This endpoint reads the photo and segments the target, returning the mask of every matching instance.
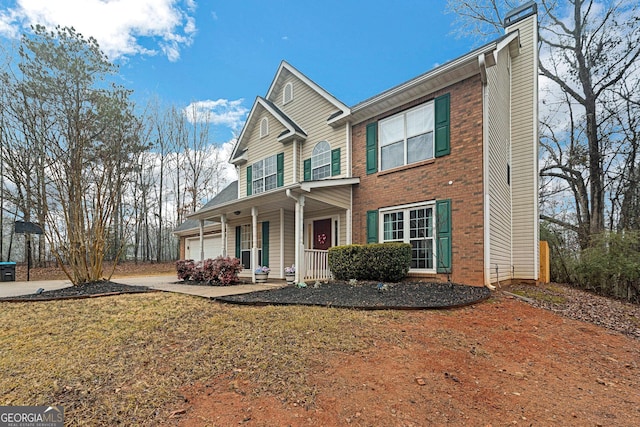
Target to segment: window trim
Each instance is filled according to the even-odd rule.
[[[415,164],[436,158],[436,124],[435,99],[430,100],[422,103],[379,120],[377,124],[378,129],[377,134],[377,143],[378,171],[383,172]],[[431,105],[431,113],[432,115],[431,126],[426,133],[414,135],[407,138],[407,115],[413,111],[430,106]],[[431,132],[431,156],[426,158],[410,162],[408,160],[408,143],[409,139],[422,135],[427,135]],[[383,127],[385,123],[402,116],[403,118],[403,138],[404,139],[383,145],[382,141]],[[403,163],[399,165],[386,168],[383,168],[383,148],[400,142],[403,142]]]
[[[437,234],[438,227],[436,201],[431,201],[414,203],[383,208],[379,208],[378,234],[380,242],[392,242],[411,243],[412,240],[419,240],[410,238],[410,211],[425,208],[430,208],[432,213],[432,236],[428,238],[432,241],[431,252],[432,250],[432,268],[410,268],[409,272],[416,273],[423,273],[436,274],[438,263],[437,255],[438,233]],[[403,211],[403,236],[402,240],[397,239],[385,240],[385,234],[384,230],[385,220],[385,214],[395,213]]]

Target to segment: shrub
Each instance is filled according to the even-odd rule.
[[[329,267],[335,279],[340,280],[358,279],[361,275],[359,268],[362,264],[363,245],[353,244],[352,245],[338,246],[329,248],[328,257]]]
[[[229,285],[238,281],[238,275],[242,268],[241,264],[239,259],[231,257],[224,257],[220,256],[214,259],[208,259],[201,263],[196,263],[192,260],[181,260],[176,262],[177,274],[179,279],[186,281],[206,282],[210,284]]]
[[[238,282],[238,275],[242,268],[241,264],[240,259],[233,257],[226,257],[218,256],[214,261],[215,265],[216,277],[217,282],[223,285],[229,285]]]
[[[574,272],[573,285],[602,295],[625,299],[631,302],[640,302],[640,234],[628,231],[623,233],[606,233],[599,236],[592,236],[592,246],[582,252]]]
[[[192,274],[195,267],[194,261],[190,259],[186,260],[178,260],[176,263],[177,277],[181,280],[189,280]]]
[[[399,282],[407,276],[411,262],[411,245],[406,243],[382,243],[378,244],[337,246],[329,249],[329,266],[334,277],[339,280],[371,280],[391,282]]]

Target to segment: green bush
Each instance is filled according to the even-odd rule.
[[[623,233],[608,233],[598,236],[592,236],[592,246],[582,252],[579,260],[576,265],[573,276],[572,284],[576,286],[602,295],[625,299],[634,302],[640,302],[640,233],[627,231]]]
[[[371,280],[387,282],[399,282],[407,276],[411,262],[411,245],[406,243],[382,243],[378,244],[337,246],[329,249],[329,266],[335,279],[340,280],[348,280],[352,279],[363,280]]]

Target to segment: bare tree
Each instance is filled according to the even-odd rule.
[[[606,193],[611,187],[607,172],[618,162],[620,135],[616,129],[608,127],[612,116],[624,113],[624,106],[616,102],[615,95],[624,84],[638,88],[638,63],[640,56],[640,7],[637,2],[617,1],[600,2],[580,0],[540,0],[540,73],[556,89],[557,97],[544,99],[548,105],[562,104],[564,108],[554,111],[563,117],[547,115],[549,121],[542,127],[543,151],[543,163],[542,176],[564,181],[568,190],[573,194],[575,214],[570,220],[547,215],[548,219],[566,228],[579,232],[582,247],[588,246],[590,237],[605,230]],[[458,14],[458,32],[481,37],[502,32],[502,15],[515,5],[510,1],[478,0],[457,1],[449,0],[447,9]],[[613,111],[615,105],[623,109]]]
[[[72,28],[59,28],[51,32],[37,25],[32,34],[24,34],[19,50],[19,74],[17,80],[5,72],[4,78],[16,95],[16,121],[20,124],[23,141],[37,146],[42,158],[42,169],[47,180],[42,186],[46,194],[47,235],[53,252],[70,280],[75,284],[102,279],[104,257],[107,250],[107,235],[113,224],[122,176],[130,173],[133,157],[144,148],[138,143],[137,132],[139,124],[129,100],[130,92],[108,81],[115,72],[115,66],[108,61],[93,38],[86,39]],[[30,188],[32,183],[26,182],[24,188]]]

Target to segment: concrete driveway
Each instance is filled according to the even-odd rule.
[[[248,284],[228,286],[203,286],[176,284],[177,280],[176,275],[166,275],[164,276],[150,276],[122,277],[112,278],[111,280],[118,283],[136,286],[146,286],[150,288],[168,292],[173,292],[186,294],[209,298],[214,298],[223,296],[247,293],[283,287],[287,284],[283,281],[264,284]],[[46,291],[59,289],[72,286],[70,280],[46,280],[42,281],[0,282],[0,298],[14,296],[33,294],[40,288]]]

